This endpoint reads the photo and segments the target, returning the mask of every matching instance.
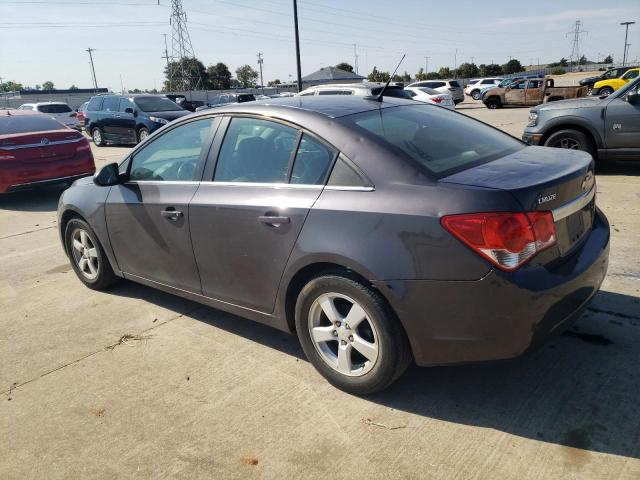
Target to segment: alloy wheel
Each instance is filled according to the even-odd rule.
[[[88,280],[94,280],[97,278],[99,271],[99,260],[97,250],[90,237],[84,229],[78,228],[73,231],[72,238],[72,254],[78,268],[82,275]]]
[[[142,142],[148,137],[149,133],[146,129],[141,129],[139,132],[139,141]]]
[[[313,303],[309,311],[308,326],[311,339],[314,346],[324,362],[339,373],[348,376],[361,376],[369,372],[375,365],[378,359],[379,351],[379,338],[375,326],[362,306],[350,297],[333,292],[320,295]]]
[[[95,128],[92,133],[94,144],[99,145],[102,143],[101,133],[99,129],[97,128]]]
[[[561,138],[552,145],[553,147],[560,148],[568,149],[581,150],[581,146],[579,142],[573,138],[565,137]]]

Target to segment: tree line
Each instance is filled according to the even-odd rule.
[[[164,91],[179,90],[185,90],[206,89],[221,90],[233,88],[247,88],[256,86],[259,75],[257,71],[247,64],[239,67],[235,70],[235,78],[226,64],[221,62],[206,67],[201,61],[196,58],[184,58],[177,61],[169,62],[164,70],[165,78],[164,85]],[[183,72],[185,73],[182,84],[178,85],[174,84],[178,75],[172,75],[173,72]]]

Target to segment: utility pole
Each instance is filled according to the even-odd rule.
[[[627,43],[628,37],[628,31],[629,25],[635,24],[635,22],[628,21],[626,22],[621,22],[620,24],[621,26],[625,26],[625,38],[623,54],[623,60],[622,65],[624,66],[626,63],[627,51],[630,44]]]
[[[298,21],[297,4],[297,0],[293,0],[294,27],[295,33],[296,56],[297,66],[297,74],[298,92],[302,91],[302,81],[301,70],[300,55],[299,36]]]
[[[163,34],[164,38],[165,47],[164,54],[165,55],[160,58],[164,58],[166,61],[166,70],[167,70],[166,74],[168,81],[168,92],[172,91],[172,78],[173,76],[171,71],[170,62],[170,58],[171,58],[168,53],[167,40],[167,34]]]
[[[570,64],[573,63],[574,68],[576,64],[578,64],[581,57],[580,44],[580,35],[587,32],[582,29],[582,24],[580,20],[576,20],[574,25],[574,29],[565,35],[573,35],[572,45],[572,49],[570,57]]]
[[[263,62],[262,54],[263,53],[259,52],[257,54],[259,67],[260,71],[260,78],[262,93],[264,96],[264,91],[263,72],[263,66],[262,68]]]
[[[454,70],[458,69],[457,68],[457,56],[458,50],[456,47],[454,57]]]
[[[355,73],[358,74],[358,60],[357,45],[355,44],[353,44],[354,50],[354,57],[355,63],[354,65],[355,69]]]
[[[425,76],[428,72],[429,60],[431,57],[429,56],[425,56]]]
[[[475,57],[473,56],[471,56],[471,64],[474,64],[474,61]]]
[[[86,51],[89,53],[90,59],[91,68],[94,84],[95,89],[97,94],[98,87],[93,60],[92,56],[92,52],[96,50],[89,47]]]

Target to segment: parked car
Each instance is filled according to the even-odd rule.
[[[91,175],[95,172],[95,165],[90,146],[87,139],[79,132],[71,129],[49,116],[35,111],[23,109],[24,110],[0,110],[0,193],[5,193],[36,188],[45,185],[61,183],[69,184],[80,177]]]
[[[521,80],[514,82],[503,88],[496,88],[490,89],[483,95],[482,100],[486,107],[490,109],[500,108],[504,106],[531,106],[549,102],[573,98],[583,97],[587,95],[587,87],[580,86],[558,87],[554,87],[554,79],[535,78]]]
[[[426,81],[420,81],[409,84],[408,87],[424,87],[433,89],[443,93],[449,93],[452,97],[455,104],[457,104],[464,101],[464,91],[460,84],[457,80],[428,80]]]
[[[636,78],[640,75],[640,68],[636,67],[628,70],[619,77],[610,79],[602,80],[595,83],[593,87],[592,94],[600,96],[607,96],[622,87],[630,81]]]
[[[87,107],[87,106],[89,102],[85,102],[77,109],[76,110],[76,117],[80,126],[80,129],[84,128],[85,114]]]
[[[149,135],[162,126],[176,119],[189,114],[189,111],[185,110],[163,95],[109,95],[94,96],[90,100],[85,113],[85,129],[91,136],[96,146],[104,146],[107,142],[119,144],[134,144],[144,141]]]
[[[601,160],[618,159],[640,159],[640,78],[606,97],[593,97],[549,103],[532,108],[529,115],[529,122],[523,133],[523,139],[527,144],[582,150]]]
[[[446,93],[442,93],[438,91],[424,87],[407,87],[403,90],[414,100],[426,103],[428,103],[444,107],[450,109],[455,109],[455,105],[450,94]]]
[[[497,85],[493,85],[482,87],[480,93],[480,101],[485,97],[486,92],[494,88],[505,88],[515,82],[525,79],[524,75],[517,77],[507,78],[500,81]],[[543,77],[529,77],[527,78],[541,78]]]
[[[506,134],[462,114],[404,99],[386,97],[380,102],[356,95],[308,96],[222,106],[173,122],[131,151],[120,164],[108,164],[92,179],[80,180],[64,193],[59,204],[58,223],[64,248],[79,279],[93,290],[107,287],[123,277],[290,332],[295,331],[310,362],[334,385],[356,395],[382,390],[400,376],[413,359],[420,366],[492,360],[517,356],[572,325],[596,293],[607,271],[609,228],[605,216],[595,205],[595,181],[592,158],[583,152],[530,147]]]
[[[173,101],[181,107],[186,110],[193,112],[199,107],[204,105],[204,101],[187,100],[186,96],[182,94],[165,94],[166,97]]]
[[[481,92],[483,88],[490,88],[498,86],[502,80],[501,78],[482,78],[469,83],[463,92],[467,95],[470,96],[475,100],[481,100]]]
[[[64,125],[77,130],[81,130],[81,125],[78,120],[77,115],[65,102],[40,102],[38,103],[28,103],[22,104],[19,108],[19,110],[30,110],[40,112],[49,115]]]
[[[363,82],[351,84],[328,84],[313,86],[300,92],[295,96],[314,96],[339,95],[372,96],[378,96],[386,84],[382,82]],[[389,84],[385,92],[385,96],[403,98],[410,98],[410,95],[406,92],[402,86]]]
[[[579,83],[582,86],[587,86],[590,94],[595,83],[602,80],[609,80],[617,78],[621,76],[628,70],[631,68],[636,68],[638,67],[627,66],[618,67],[609,69],[598,76],[588,77],[580,80]]]
[[[227,93],[215,96],[212,100],[203,106],[196,108],[196,111],[199,111],[234,103],[242,103],[249,102],[257,100],[256,99],[255,95],[251,93]]]

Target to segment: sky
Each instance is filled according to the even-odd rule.
[[[629,29],[629,59],[640,58],[640,2],[636,0],[617,0],[604,5],[601,1],[587,0],[576,1],[538,0],[534,2],[494,0],[458,0],[454,2],[417,0],[298,0],[302,75],[345,61],[354,65],[354,43],[357,52],[359,74],[367,75],[375,65],[379,70],[392,71],[404,52],[406,57],[399,71],[414,74],[422,67],[432,71],[444,66],[453,67],[464,62],[504,64],[512,56],[525,64],[548,63],[571,55],[574,21],[580,20],[585,31],[580,37],[580,51],[593,61],[612,53],[615,61],[622,60],[624,37],[623,21],[637,21]],[[170,0],[137,0],[0,0],[0,78],[32,86],[50,80],[59,88],[90,88],[92,84],[87,48],[92,47],[98,85],[115,90],[160,88],[164,79],[164,33],[171,53]],[[263,53],[264,82],[277,78],[282,81],[295,80],[296,73],[292,0],[182,0],[195,56],[208,65],[224,61],[233,73],[239,65],[250,64],[258,71],[257,52]]]

